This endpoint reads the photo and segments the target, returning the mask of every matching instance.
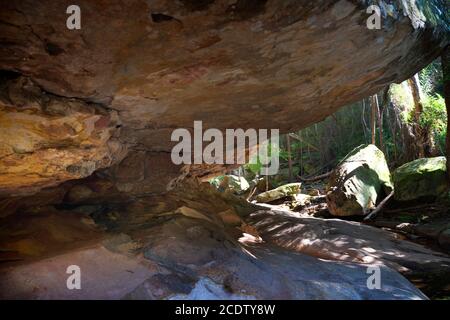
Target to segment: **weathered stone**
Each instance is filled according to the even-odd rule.
[[[405,267],[431,270],[432,266],[446,272],[448,258],[418,245],[403,241],[384,231],[350,222],[297,217],[272,210],[262,210],[247,218],[240,229],[215,222],[222,217],[225,210],[230,210],[226,215],[232,214],[231,204],[239,208],[242,199],[234,196],[235,202],[227,200],[230,194],[220,193],[208,183],[173,191],[163,196],[141,197],[128,206],[105,206],[98,215],[94,215],[95,225],[83,222],[80,212],[42,208],[33,215],[23,214],[20,221],[14,216],[7,217],[1,227],[0,246],[8,250],[2,251],[0,257],[9,264],[2,264],[0,272],[0,298],[95,299],[167,299],[204,298],[301,299],[426,299],[423,294],[393,269],[401,270]],[[83,273],[83,290],[61,290],[61,284],[67,280],[66,267],[71,264],[79,264]],[[367,285],[367,267],[381,264],[382,290],[368,290]],[[120,230],[119,234],[104,231],[109,225],[105,219],[111,219]],[[85,231],[79,241],[75,241],[79,231]],[[300,241],[305,247],[296,246]],[[254,210],[255,206],[245,203]]]
[[[441,253],[412,242],[406,240],[400,235],[356,222],[333,219],[324,219],[300,216],[293,212],[285,210],[271,209],[273,210],[261,210],[251,214],[246,222],[255,227],[263,241],[275,244],[286,249],[314,256],[322,259],[344,261],[365,264],[382,264],[390,267],[400,272],[410,279],[416,281],[423,279],[434,279],[429,283],[422,283],[423,287],[428,286],[427,290],[436,291],[436,286],[445,291],[449,280],[450,270],[450,256]]]
[[[53,186],[70,179],[79,179],[89,176],[96,170],[107,167],[121,160],[125,154],[125,148],[117,139],[119,132],[117,128],[120,124],[117,113],[93,104],[89,104],[82,101],[59,97],[44,92],[29,80],[21,77],[6,82],[0,101],[0,196],[14,196],[34,193],[45,187]]]
[[[339,216],[364,215],[374,208],[381,194],[387,194],[393,187],[389,170],[384,154],[374,145],[363,145],[356,148],[347,155],[337,166],[330,177],[327,189],[327,202],[329,210],[332,215]]]
[[[300,193],[301,189],[301,183],[290,183],[292,184],[288,184],[278,187],[278,188],[261,193],[255,197],[257,202],[264,203],[270,202],[281,199],[287,197],[293,197],[299,193]]]
[[[311,204],[311,201],[314,197],[310,195],[301,193],[294,195],[294,200],[292,203],[292,207],[302,207]]]
[[[33,260],[27,264],[17,264],[14,268],[2,266],[0,274],[0,298],[5,299],[356,299],[427,299],[424,294],[391,268],[380,266],[383,284],[380,290],[370,290],[367,286],[367,268],[361,265],[331,261],[324,261],[307,255],[299,254],[275,247],[268,248],[265,243],[249,246],[241,244],[235,236],[228,234],[221,228],[204,220],[178,216],[174,219],[148,227],[141,226],[132,237],[122,236],[115,240],[109,240],[44,259]],[[82,273],[82,290],[69,290],[63,285],[67,280],[66,268],[72,264],[80,266]],[[144,260],[140,250],[134,253],[128,250],[127,242],[133,244],[137,237],[144,245]],[[65,223],[62,218],[58,226],[63,228]],[[117,243],[126,249],[117,250]],[[61,244],[57,238],[53,245]]]
[[[440,233],[444,231],[448,228],[450,228],[450,222],[448,221],[443,221],[439,219],[438,221],[423,224],[419,224],[413,227],[413,230],[415,234],[436,240],[438,241]]]
[[[247,181],[244,177],[241,177],[233,175],[226,175],[222,176],[219,176],[211,180],[209,182],[221,191],[225,191],[228,190],[236,194],[241,194],[247,191],[250,187],[249,183]]]
[[[426,158],[418,159],[403,165],[395,170],[392,176],[395,188],[395,199],[401,201],[409,201],[429,197],[433,199],[446,196],[446,193],[449,189],[449,185],[446,179],[446,157],[436,157],[434,158]]]

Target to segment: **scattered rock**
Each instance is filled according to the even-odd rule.
[[[288,197],[292,197],[300,193],[301,189],[301,183],[290,183],[292,184],[287,184],[279,187],[275,189],[264,192],[256,196],[256,201],[262,203],[266,203]]]
[[[240,233],[231,233],[232,228],[224,228],[220,223],[212,223],[203,217],[210,217],[224,211],[211,212],[209,204],[204,212],[199,206],[195,211],[188,207],[181,207],[180,214],[172,214],[160,219],[141,209],[135,214],[127,213],[128,220],[123,221],[130,227],[126,231],[101,241],[99,245],[74,250],[71,238],[61,238],[69,221],[65,215],[58,215],[62,219],[42,224],[40,234],[46,234],[45,229],[59,231],[58,236],[49,243],[50,247],[70,250],[46,260],[28,261],[24,264],[19,263],[13,268],[2,269],[0,273],[0,294],[1,298],[54,299],[78,298],[95,299],[184,299],[188,298],[209,299],[217,298],[244,299],[427,299],[424,295],[397,272],[386,266],[381,266],[383,285],[381,290],[368,290],[367,285],[367,265],[363,266],[358,263],[337,261],[323,261],[315,257],[288,251],[273,245],[265,230],[261,236],[255,226],[243,222]],[[60,284],[66,281],[65,267],[75,263],[83,269],[83,285],[86,290],[62,290]],[[327,230],[327,223],[322,221],[316,229]],[[313,234],[304,234],[302,238],[315,241]],[[209,203],[200,199],[196,205]],[[78,222],[81,228],[87,228],[82,222]]]
[[[415,73],[426,65],[448,45],[448,38],[441,35],[449,29],[439,7],[404,11],[401,0],[393,0],[382,36],[376,39],[363,23],[365,11],[349,1],[320,1],[290,5],[283,1],[240,1],[230,7],[227,1],[203,1],[199,4],[163,0],[150,4],[144,0],[132,0],[111,6],[105,2],[84,2],[83,21],[96,21],[98,26],[82,33],[62,32],[60,19],[48,19],[65,14],[59,6],[48,5],[48,1],[1,1],[0,58],[0,207],[12,213],[2,220],[0,239],[4,262],[15,264],[13,269],[3,265],[0,274],[0,297],[38,299],[112,299],[144,297],[158,298],[355,299],[427,299],[424,295],[394,270],[382,265],[383,285],[382,290],[368,290],[367,276],[364,251],[372,254],[377,241],[351,235],[356,239],[343,255],[339,249],[346,244],[338,227],[326,229],[323,222],[308,221],[312,228],[302,235],[302,247],[310,248],[312,254],[324,254],[350,262],[326,261],[280,248],[260,239],[256,227],[245,223],[241,225],[250,246],[245,246],[219,222],[237,224],[236,216],[226,211],[231,203],[238,214],[249,211],[249,205],[224,195],[208,198],[212,191],[185,189],[177,195],[166,193],[190,177],[201,179],[225,172],[225,165],[175,165],[170,158],[172,128],[191,128],[194,120],[202,119],[209,128],[267,128],[274,123],[282,133],[314,123],[379,88]],[[59,191],[54,200],[30,201],[33,215],[3,198],[14,196],[17,203],[21,198],[74,179],[86,179],[75,186],[65,186],[62,193],[70,207],[88,200],[107,203],[90,214],[97,223],[124,233],[100,245],[106,233],[82,221],[84,213],[60,210],[44,204],[61,204]],[[412,265],[435,262],[446,272],[446,260],[415,246],[402,243],[399,257],[382,258],[400,265],[405,260]],[[361,197],[355,195],[358,210],[339,202],[340,215],[363,214],[375,204],[383,181],[371,184]],[[73,264],[80,265],[83,271],[83,290],[67,290],[63,284],[67,281],[66,267]],[[260,195],[260,202],[269,202],[300,193],[300,184]],[[85,180],[95,172],[102,174],[114,187],[96,189]],[[301,227],[297,219],[293,227],[276,236],[283,237]],[[119,193],[130,196],[119,205],[112,205]],[[359,189],[358,179],[347,176],[343,177]],[[360,225],[350,225],[347,234],[361,230]],[[147,195],[162,195],[167,199],[153,198],[145,205]],[[143,256],[132,255],[142,242]],[[389,250],[395,239],[387,242],[376,239]],[[379,162],[372,160],[361,166],[370,168]],[[198,192],[208,199],[199,201]],[[240,191],[247,187],[239,180]],[[79,208],[86,214],[91,209]]]
[[[215,187],[221,191],[230,191],[238,195],[245,193],[250,187],[249,183],[247,181],[244,177],[241,177],[233,175],[226,175],[222,176],[219,176],[210,180],[210,183],[215,186]]]
[[[311,201],[314,197],[307,194],[304,194],[301,193],[294,195],[294,201],[292,202],[292,206],[295,207],[302,207],[311,204]]]

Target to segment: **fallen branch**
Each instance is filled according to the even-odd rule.
[[[300,176],[297,176],[298,178],[301,182],[314,182],[316,181],[325,179],[329,177],[332,173],[332,171],[330,171],[324,174],[309,178],[305,178]]]
[[[246,201],[250,202],[252,197],[253,197],[254,194],[257,188],[257,186],[254,186],[254,187],[251,191],[246,199]]]
[[[371,213],[364,218],[365,221],[370,219],[374,216],[381,212],[387,203],[394,194],[394,191],[390,191],[392,192],[384,199],[380,203]]]

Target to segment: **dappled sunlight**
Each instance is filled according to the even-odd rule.
[[[250,224],[256,227],[263,240],[291,251],[299,252],[327,260],[335,260],[365,264],[384,264],[400,271],[410,270],[409,265],[428,265],[434,268],[447,267],[450,273],[450,259],[429,249],[408,241],[399,241],[392,233],[355,222],[351,222],[334,219],[326,219],[289,216],[281,211],[273,210],[267,211],[261,210],[251,214],[248,220]]]

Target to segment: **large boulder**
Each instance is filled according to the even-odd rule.
[[[337,166],[330,177],[327,189],[327,202],[329,210],[332,215],[339,216],[364,215],[374,208],[381,195],[389,193],[393,188],[389,169],[383,152],[374,145],[361,145],[349,153]]]
[[[401,201],[406,201],[415,200],[423,198],[427,198],[435,199],[440,197],[444,197],[449,189],[449,185],[446,178],[446,157],[435,157],[433,158],[426,158],[418,159],[403,165],[395,170],[392,176],[395,189],[395,199]]]

